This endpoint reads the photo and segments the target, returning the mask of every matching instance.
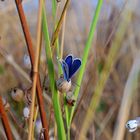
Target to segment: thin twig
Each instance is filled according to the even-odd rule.
[[[21,4],[19,0],[15,0],[17,8],[21,23],[24,34],[26,41],[28,49],[29,54],[30,56],[32,67],[33,69],[34,59],[35,59],[34,54],[33,47],[30,34],[26,20],[22,5]],[[42,90],[41,86],[40,77],[38,73],[37,76],[37,97],[40,111],[41,119],[43,127],[45,131],[44,132],[45,139],[48,140],[49,136],[48,131],[48,126],[46,117],[46,113],[44,109],[44,103],[42,94]]]

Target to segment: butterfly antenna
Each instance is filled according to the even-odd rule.
[[[78,83],[72,82],[72,84],[77,86],[80,87],[80,85],[76,84]]]

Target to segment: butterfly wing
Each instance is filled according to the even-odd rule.
[[[63,59],[61,62],[60,62],[62,67],[64,78],[64,79],[68,81],[69,79],[69,68],[67,64]]]
[[[70,69],[71,66],[73,61],[73,55],[72,54],[68,55],[65,59],[65,61]]]
[[[73,62],[70,68],[69,69],[69,79],[72,78],[72,77],[77,71],[80,67],[81,65],[81,59],[77,58],[76,57],[73,61]]]

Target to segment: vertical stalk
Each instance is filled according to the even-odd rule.
[[[33,137],[32,133],[33,134],[34,134],[33,129],[34,125],[33,127],[33,124],[35,120],[32,118],[34,118],[35,102],[36,87],[37,81],[38,75],[37,77],[38,73],[39,62],[41,43],[41,32],[42,16],[42,8],[43,2],[44,1],[40,0],[39,3],[38,19],[37,34],[37,40],[36,53],[35,58],[34,71],[33,80],[32,95],[32,100],[30,112],[29,127],[29,129],[28,140],[31,140]]]
[[[13,139],[10,127],[8,119],[3,105],[2,97],[0,95],[0,113],[2,121],[6,135],[8,140],[13,140]]]
[[[66,1],[66,2],[63,10],[60,18],[54,33],[53,32],[51,43],[51,47],[54,46],[54,45],[59,33],[64,19],[66,10],[67,10],[69,2],[71,1],[69,0]]]
[[[35,58],[33,48],[32,42],[30,34],[26,20],[22,5],[20,0],[15,0],[16,5],[20,19],[22,27],[26,42],[28,49],[28,50],[30,57],[32,67],[33,69],[34,60]],[[41,86],[40,77],[38,73],[37,75],[37,96],[39,107],[41,119],[43,127],[45,131],[44,132],[44,136],[46,140],[48,139],[49,135],[48,130],[48,126],[46,117],[46,113],[44,109],[44,103],[42,94],[42,90]]]
[[[89,52],[92,45],[92,42],[93,38],[97,23],[101,9],[103,1],[104,0],[98,0],[98,2],[95,12],[92,22],[90,29],[90,30],[86,44],[85,49],[84,47],[84,52],[82,60],[82,64],[80,69],[79,74],[77,81],[77,84],[80,85],[81,85],[83,77],[83,75],[85,70],[88,57]],[[76,107],[76,106],[75,104],[70,113],[69,124],[70,126],[71,124],[72,119],[73,117],[74,111]],[[78,96],[80,90],[80,87],[77,86],[74,92],[75,97],[77,100]]]
[[[55,118],[57,126],[58,135],[58,139],[61,140],[66,140],[66,135],[64,125],[61,109],[60,104],[59,98],[59,94],[56,88],[56,84],[55,80],[54,69],[52,58],[52,51],[50,46],[50,42],[48,28],[45,8],[43,5],[43,15],[42,13],[43,19],[42,17],[43,21],[43,25],[42,29],[44,34],[44,39],[46,47],[45,46],[46,50],[47,63],[48,67],[48,74],[50,82],[50,86],[52,94],[52,99],[54,110]]]

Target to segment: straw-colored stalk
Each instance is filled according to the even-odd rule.
[[[65,31],[66,17],[66,10],[64,14],[64,19],[62,29],[62,35],[61,40],[61,44],[60,48],[61,48],[60,52],[60,56],[61,60],[63,56],[64,42]]]
[[[116,61],[118,52],[121,46],[121,43],[123,40],[127,26],[131,20],[131,16],[130,11],[128,12],[125,11],[123,14],[121,22],[118,29],[116,33],[116,35],[111,47],[108,55],[106,61],[105,65],[100,76],[100,78],[96,85],[94,93],[91,99],[90,105],[89,106],[84,120],[83,123],[80,133],[79,139],[81,140],[86,139],[86,135],[91,123],[92,123],[94,118],[95,112],[99,104],[101,96],[107,80],[110,74],[112,68]]]
[[[114,132],[113,139],[114,140],[123,140],[124,138],[125,128],[125,124],[127,121],[129,116],[132,103],[135,96],[137,92],[136,91],[136,90],[138,86],[138,77],[140,70],[140,53],[139,51],[135,57],[132,67],[127,80],[124,90],[124,92],[120,108],[118,116],[118,119],[116,124],[116,128]]]
[[[66,10],[67,10],[70,0],[67,0],[66,2],[63,10],[60,18],[54,33],[53,33],[51,42],[51,46],[55,46],[54,45],[57,39],[62,25],[65,15]]]
[[[32,40],[29,30],[25,15],[22,5],[21,1],[19,0],[15,0],[15,5],[16,3],[17,10],[20,20],[22,28],[24,35],[28,50],[29,56],[30,56],[31,64],[32,68],[30,69],[33,70],[33,66],[35,61],[35,57],[34,52]],[[45,139],[47,139],[49,134],[48,133],[48,128],[46,114],[44,107],[44,104],[42,92],[41,83],[39,74],[38,73],[37,84],[37,96],[38,102],[40,113],[40,115],[43,127],[45,129],[44,134]]]
[[[38,114],[39,109],[37,105],[35,105],[34,114],[33,119],[34,121],[33,122],[32,135],[32,139],[34,139],[34,133],[35,125]],[[37,101],[37,100],[36,99],[36,101]]]
[[[30,111],[30,116],[29,125],[29,129],[28,140],[31,140],[32,138],[32,132],[34,135],[33,131],[34,113],[35,101],[36,87],[38,75],[39,59],[40,55],[41,41],[41,30],[42,24],[41,26],[42,22],[42,10],[43,0],[40,0],[39,2],[39,6],[38,19],[37,34],[37,42],[35,59],[34,70],[33,80],[32,93],[32,101]]]

